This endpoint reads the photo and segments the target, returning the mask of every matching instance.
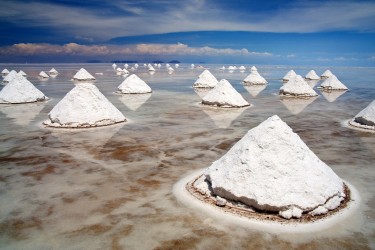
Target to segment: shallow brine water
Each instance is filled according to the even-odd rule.
[[[190,87],[202,70],[191,70],[189,65],[182,64],[174,73],[168,74],[165,67],[152,75],[142,66],[135,72],[153,88],[153,94],[126,98],[113,93],[124,78],[115,74],[110,64],[29,64],[23,65],[7,64],[0,67],[26,71],[28,79],[51,99],[46,103],[0,106],[0,247],[6,249],[164,249],[172,248],[185,249],[237,249],[272,248],[288,249],[293,248],[316,249],[364,249],[375,248],[375,134],[350,129],[341,125],[368,105],[375,97],[375,68],[332,68],[333,73],[351,89],[340,96],[334,93],[324,95],[317,90],[320,96],[310,100],[281,100],[277,94],[284,74],[292,68],[277,66],[259,66],[258,70],[270,83],[265,87],[243,87],[241,81],[250,73],[220,71],[221,65],[206,65],[218,79],[225,78],[254,106],[244,109],[223,111],[199,105],[201,92],[197,93]],[[274,114],[279,115],[305,142],[309,147],[341,177],[356,187],[361,196],[361,202],[356,214],[336,225],[314,233],[265,232],[254,228],[240,226],[191,208],[180,202],[172,193],[173,185],[184,176],[196,170],[207,167],[222,155],[249,130]],[[83,130],[62,130],[45,128],[40,124],[48,117],[48,113],[53,107],[75,85],[70,80],[79,67],[84,67],[97,78],[95,84],[110,101],[130,120],[126,123],[102,128]],[[60,73],[57,77],[41,81],[37,76],[41,70],[47,71],[54,66]],[[293,67],[298,74],[304,75],[312,68],[304,67]],[[326,69],[316,67],[317,74],[321,74]]]

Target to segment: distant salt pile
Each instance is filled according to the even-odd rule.
[[[208,70],[204,70],[198,77],[198,79],[194,82],[193,87],[196,88],[212,88],[216,86],[218,82],[218,81],[214,75]]]
[[[89,73],[86,69],[82,68],[73,76],[73,80],[80,81],[93,81],[97,79]]]
[[[11,70],[3,79],[3,83],[7,84],[8,83],[18,74],[15,70]]]
[[[227,68],[224,66],[223,66],[219,69],[224,70]]]
[[[178,69],[179,68],[179,64],[175,64],[175,68]]]
[[[137,69],[138,69],[139,65],[137,63],[133,66]]]
[[[361,128],[375,131],[375,100],[373,100],[366,108],[361,111],[350,121],[349,122],[350,125]]]
[[[128,69],[129,65],[128,64],[124,64],[124,68],[127,69]]]
[[[155,71],[155,69],[150,63],[148,66],[148,70],[151,71]]]
[[[340,81],[338,79],[335,75],[332,75],[323,82],[320,86],[323,90],[348,90],[348,88]]]
[[[94,84],[86,82],[82,83],[78,84],[69,92],[63,98],[49,113],[49,119],[43,122],[43,124],[49,127],[64,128],[83,128],[104,126],[127,121],[126,119],[120,111],[104,96]]]
[[[38,76],[41,78],[42,78],[46,79],[50,77],[49,76],[46,72],[42,71],[41,71]]]
[[[6,69],[3,69],[2,73],[1,71],[2,76],[5,76],[9,74],[9,70],[5,68]]]
[[[28,75],[23,71],[21,70],[17,73],[25,77]]]
[[[116,74],[119,75],[123,75],[124,73],[123,69],[119,67],[117,68],[116,69]]]
[[[298,75],[294,77],[289,78],[291,79],[281,87],[279,93],[281,96],[298,97],[307,97],[318,96],[318,95],[305,81],[300,75]]]
[[[140,94],[151,93],[152,91],[150,87],[148,86],[146,82],[145,82],[135,74],[132,74],[123,81],[118,87],[118,93],[125,94]]]
[[[290,78],[295,77],[297,75],[294,70],[291,70],[282,78],[283,82],[286,82],[290,80]]]
[[[48,98],[40,91],[29,81],[23,76],[17,73],[12,79],[0,92],[0,103],[13,103],[11,104],[27,103],[43,101]]]
[[[58,75],[59,73],[55,68],[51,68],[53,69],[49,70],[48,74],[49,72],[49,75],[54,76]]]
[[[305,79],[310,80],[319,80],[320,78],[316,73],[314,70],[311,70],[306,74]]]
[[[131,73],[126,69],[125,68],[122,70],[123,74],[123,75],[127,75]]]
[[[114,64],[112,64],[112,68],[115,69],[117,68],[117,66],[114,62]]]
[[[326,79],[334,75],[330,70],[326,70],[320,77],[322,79]]]
[[[194,69],[195,67],[195,65],[193,64],[191,64],[191,69]]]
[[[159,64],[161,63],[157,64],[157,66],[160,70],[161,67],[161,64]]]
[[[254,65],[251,69],[251,73],[243,80],[243,84],[246,85],[263,85],[268,83],[258,72],[256,67]]]
[[[265,212],[278,213],[280,217],[287,219],[299,218],[306,213],[313,216],[324,214],[339,207],[346,196],[345,192],[346,186],[340,178],[322,161],[311,151],[301,139],[288,125],[275,115],[269,118],[256,127],[252,129],[223,156],[206,169],[203,175],[193,182],[192,187],[206,197],[215,197],[217,206],[225,206],[229,203],[235,205],[241,203],[240,207],[248,207]]]
[[[228,69],[229,71],[233,71],[238,68],[235,66],[229,66]]]
[[[242,64],[239,68],[240,71],[245,71],[246,69]]]
[[[202,104],[212,106],[214,106],[226,108],[236,108],[250,106],[250,105],[233,87],[226,79],[222,79],[215,87],[202,98]]]

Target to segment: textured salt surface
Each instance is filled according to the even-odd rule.
[[[280,88],[279,94],[282,96],[290,96],[305,97],[309,97],[318,96],[318,95],[305,81],[301,76],[297,75],[297,76],[289,78],[289,81]]]
[[[332,75],[323,82],[320,86],[321,88],[329,90],[348,90],[348,89],[341,81],[340,82],[336,76]]]
[[[214,75],[208,70],[204,70],[198,77],[198,79],[194,82],[193,87],[196,88],[212,88],[216,86],[218,82],[218,81]]]
[[[314,70],[311,70],[306,74],[305,79],[312,80],[319,80],[320,78],[316,73]]]
[[[82,68],[73,76],[73,78],[74,80],[79,81],[89,81],[96,80],[96,78],[89,73],[86,69]]]
[[[150,87],[140,78],[135,74],[133,74],[129,76],[118,86],[119,93],[126,94],[140,94],[151,93],[152,91]]]
[[[256,68],[254,66],[251,68],[251,72],[243,81],[244,85],[263,85],[268,83],[258,72]]]

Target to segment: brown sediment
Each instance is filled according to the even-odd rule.
[[[21,175],[26,176],[33,177],[35,180],[40,181],[45,175],[57,173],[55,171],[56,168],[54,166],[50,165],[48,165],[48,166],[40,170],[33,171],[29,171],[21,173]]]
[[[130,161],[140,159],[144,157],[156,157],[159,152],[158,150],[150,148],[150,146],[148,145],[131,145],[127,146],[118,147],[114,150],[111,155],[114,159],[125,161]]]
[[[201,194],[197,188],[195,188],[194,183],[203,175],[200,175],[192,181],[188,182],[185,186],[186,190],[192,195],[196,198],[205,203],[218,208],[225,212],[252,219],[271,221],[279,222],[284,224],[289,223],[308,223],[316,221],[324,218],[329,217],[337,213],[348,206],[349,201],[351,201],[351,194],[350,190],[344,182],[344,188],[345,198],[337,208],[330,210],[325,214],[317,215],[314,216],[307,213],[302,214],[301,218],[292,218],[288,220],[281,217],[275,212],[264,211],[242,204],[239,206],[237,201],[232,203],[231,201],[227,202],[225,206],[221,207],[217,206],[215,197]]]
[[[216,145],[215,144],[215,148],[217,148],[223,150],[227,150],[233,146],[234,144],[235,143],[240,139],[236,138],[235,139],[229,140],[224,141]]]
[[[111,249],[114,250],[122,250],[123,248],[119,243],[119,242],[121,239],[122,238],[129,235],[133,230],[133,225],[128,225],[124,227],[121,230],[113,236],[111,244]]]
[[[29,237],[25,236],[24,231],[30,229],[35,228],[41,230],[42,228],[42,221],[38,218],[34,216],[29,218],[23,219],[18,219],[16,218],[12,219],[8,219],[1,223],[0,226],[0,232],[3,232],[9,235],[9,237],[19,240],[27,239]]]
[[[103,205],[97,209],[95,210],[98,212],[105,214],[111,213],[114,210],[118,208],[122,205],[128,202],[133,200],[133,199],[123,197],[125,198],[121,198],[108,201]]]
[[[110,226],[105,225],[101,224],[92,224],[94,225],[85,226],[77,230],[76,230],[69,232],[69,235],[72,236],[79,236],[83,234],[95,236],[109,231],[112,227]]]

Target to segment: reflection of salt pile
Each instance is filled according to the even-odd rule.
[[[140,107],[151,97],[151,93],[146,93],[148,94],[126,94],[122,95],[119,97],[120,101],[126,105],[130,110],[135,111]]]
[[[2,76],[5,76],[9,74],[9,70],[5,68],[6,69],[3,69],[2,73],[1,71]]]
[[[92,81],[97,79],[89,73],[86,69],[82,68],[73,76],[73,79],[76,81]]]
[[[317,97],[310,97],[308,98],[281,98],[281,100],[280,100],[285,106],[292,114],[296,115],[303,111],[306,107],[316,100]]]
[[[326,79],[334,75],[330,70],[327,70],[323,73],[322,74],[320,78],[322,79]]]
[[[119,93],[126,94],[138,94],[151,93],[152,91],[150,87],[141,79],[135,74],[132,74],[123,81],[118,87]]]
[[[11,70],[3,79],[3,83],[7,84],[8,83],[18,74],[15,70]]]
[[[290,80],[290,78],[292,78],[296,76],[297,75],[294,70],[291,70],[282,78],[283,82],[286,82]]]
[[[329,102],[333,102],[337,100],[336,99],[345,93],[346,93],[346,90],[333,90],[331,91],[321,91],[321,93],[325,99]]]
[[[364,129],[375,130],[375,100],[373,100],[366,108],[361,111],[350,121],[349,120],[349,124],[355,126],[355,127],[359,127]]]
[[[202,98],[202,104],[213,106],[224,107],[241,107],[250,106],[250,104],[242,97],[240,93],[238,93],[228,81],[224,79],[222,79],[215,87]]]
[[[7,117],[12,119],[14,123],[21,126],[25,126],[29,124],[41,111],[44,107],[44,103],[38,103],[40,102],[36,103],[31,103],[20,105],[3,105],[0,110],[0,112],[4,113]]]
[[[348,88],[340,81],[339,81],[335,75],[332,75],[323,82],[320,86],[320,88],[323,88],[325,90],[348,90]]]
[[[293,217],[300,218],[304,212],[313,215],[324,214],[339,207],[345,196],[345,187],[343,181],[323,162],[311,151],[296,133],[276,115],[271,117],[256,127],[252,129],[223,156],[212,164],[193,185],[199,192],[208,196],[215,196],[224,206],[227,201],[239,202],[247,206],[266,212],[278,213],[282,217],[288,219]]]
[[[41,71],[38,76],[41,78],[47,79],[48,77],[49,79],[49,75],[43,71]]]
[[[44,124],[49,127],[68,128],[76,128],[91,127],[104,126],[126,121],[126,119],[120,111],[104,96],[94,84],[90,83],[79,83],[68,93],[64,97],[49,113],[49,120],[45,121]]]
[[[216,86],[218,82],[218,81],[214,75],[208,70],[204,70],[198,77],[198,79],[194,82],[193,87],[196,88],[212,88]]]
[[[24,77],[22,75],[16,74],[12,80],[0,91],[0,103],[12,103],[16,104],[21,103],[26,103],[42,101],[46,100],[48,98],[40,91],[29,81]]]
[[[245,109],[246,108],[236,109],[231,109],[227,110],[219,109],[206,108],[202,109],[213,121],[218,128],[226,128],[230,127],[231,123],[241,115]]]
[[[211,91],[211,89],[207,88],[194,88],[195,93],[202,99],[207,93]]]
[[[263,85],[268,83],[258,72],[256,67],[254,65],[251,69],[251,73],[243,80],[243,84],[246,85]]]
[[[254,97],[255,97],[266,88],[267,85],[250,85],[248,86],[244,86],[245,89]]]
[[[306,83],[312,88],[316,87],[314,86],[320,81],[318,80],[308,80],[307,78]]]
[[[291,77],[289,81],[282,86],[279,93],[282,96],[294,96],[303,97],[318,96],[318,95],[304,80],[300,75],[298,75],[294,77]]]
[[[319,80],[320,78],[316,73],[314,70],[311,70],[306,74],[305,79],[312,80]]]

